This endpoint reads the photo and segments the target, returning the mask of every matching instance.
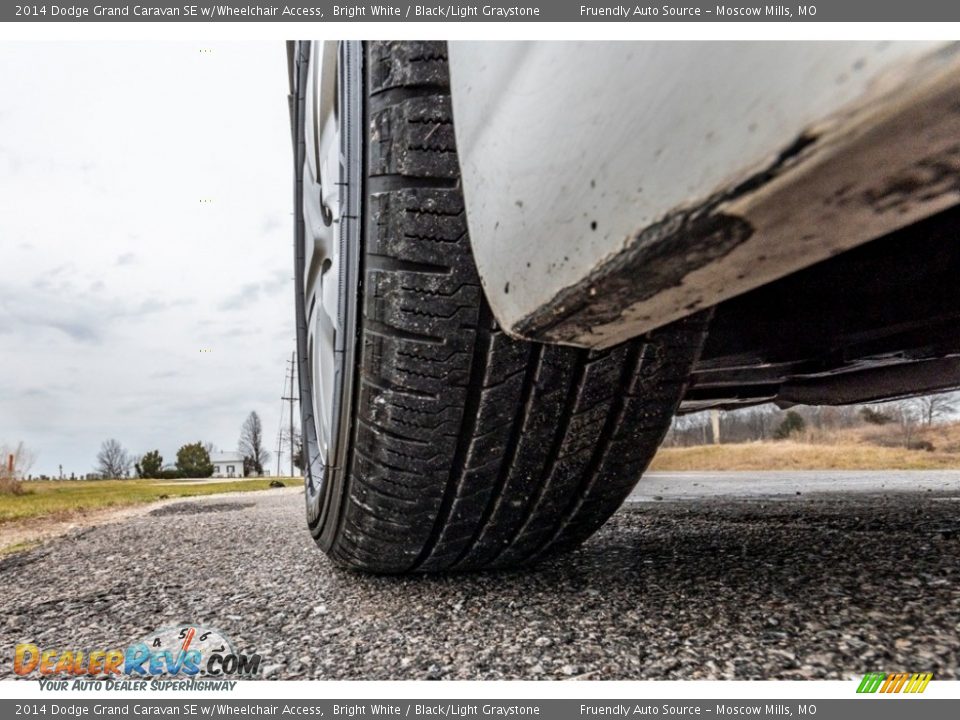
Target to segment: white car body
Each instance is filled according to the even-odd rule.
[[[557,43],[452,42],[449,46],[454,114],[472,247],[489,302],[500,325],[518,337],[591,347],[606,347],[764,284],[949,207],[958,201],[960,57],[955,46],[943,43],[713,43],[709,42]]]

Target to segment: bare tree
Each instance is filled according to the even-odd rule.
[[[26,447],[23,442],[18,442],[16,446],[10,446],[3,444],[0,448],[0,455],[2,455],[3,466],[3,470],[15,477],[21,479],[27,475],[35,462],[35,454]],[[12,469],[12,473],[9,473],[10,469],[10,457],[13,456]]]
[[[935,421],[953,413],[956,409],[954,396],[951,394],[938,394],[920,397],[915,400],[918,406],[921,422],[926,426],[931,426]]]
[[[768,406],[759,406],[759,407],[747,409],[744,413],[745,423],[748,429],[748,438],[751,440],[765,440],[769,438],[773,431],[772,422],[775,408]],[[734,415],[734,413],[728,413],[728,415]]]
[[[35,460],[35,454],[27,449],[22,442],[18,442],[16,446],[0,445],[0,485],[0,493],[20,494],[23,490],[20,483],[27,475]]]
[[[920,417],[919,409],[915,402],[908,400],[903,400],[891,403],[887,406],[891,415],[899,427],[904,447],[911,447]]]
[[[97,471],[103,478],[122,478],[128,475],[133,461],[129,454],[117,440],[111,438],[103,442],[97,457]]]
[[[245,472],[260,475],[264,472],[264,466],[269,460],[270,455],[264,447],[262,425],[258,414],[253,410],[244,422],[242,426],[238,449],[244,457]]]
[[[675,417],[664,442],[664,445],[684,447],[694,445],[706,444],[709,425],[707,413],[702,412],[686,415],[679,415]]]

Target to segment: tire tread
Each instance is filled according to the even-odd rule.
[[[446,47],[442,42],[367,42],[367,177],[372,179],[366,219],[357,403],[343,523],[329,554],[350,568],[389,573],[464,570],[521,565],[580,544],[615,511],[640,476],[667,429],[705,334],[705,316],[696,316],[609,350],[591,351],[519,341],[500,330],[487,306],[470,250],[451,113]]]

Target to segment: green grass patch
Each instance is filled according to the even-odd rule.
[[[27,551],[41,545],[40,541],[34,540],[30,540],[28,541],[24,541],[5,546],[0,546],[0,558],[6,557],[5,556]]]
[[[165,498],[185,498],[231,492],[246,492],[268,489],[272,478],[260,478],[249,480],[227,480],[193,485],[188,481],[176,481],[145,479],[82,481],[28,481],[22,483],[23,493],[18,495],[8,494],[0,495],[0,523],[44,517],[65,517],[78,512],[115,507],[123,507],[151,502]],[[297,481],[287,478],[284,483],[288,486]]]

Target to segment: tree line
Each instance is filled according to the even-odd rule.
[[[956,393],[943,393],[889,402],[855,406],[796,406],[785,410],[769,404],[718,413],[719,437],[716,441],[723,443],[736,443],[784,440],[810,431],[831,432],[865,426],[887,426],[895,431],[906,448],[921,442],[915,436],[921,428],[954,418],[960,404]],[[664,445],[677,447],[710,444],[716,440],[713,436],[714,424],[708,411],[677,416],[664,440]]]
[[[96,474],[104,478],[124,478],[129,477],[169,479],[210,477],[215,470],[210,455],[216,450],[211,443],[195,442],[185,444],[178,449],[173,466],[165,465],[163,457],[158,449],[149,450],[140,456],[132,455],[117,439],[111,438],[103,442],[97,456]],[[243,476],[261,476],[271,454],[265,449],[262,425],[259,415],[254,411],[248,415],[242,426],[237,449],[243,457]]]

